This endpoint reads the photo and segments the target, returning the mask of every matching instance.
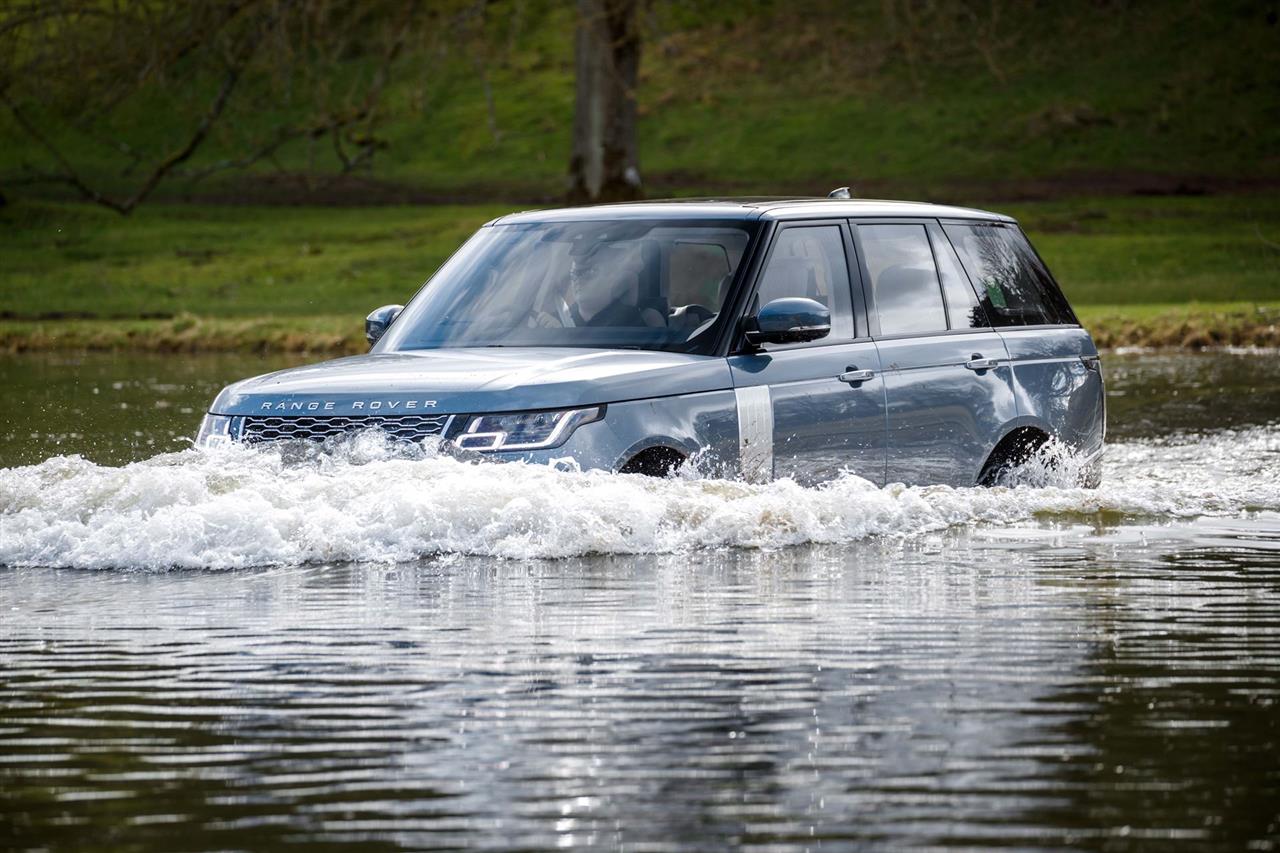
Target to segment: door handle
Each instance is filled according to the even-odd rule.
[[[977,371],[991,369],[997,367],[1000,363],[998,359],[990,358],[985,358],[979,353],[974,353],[964,366],[969,369]]]
[[[869,380],[873,378],[875,374],[873,370],[867,369],[857,369],[856,366],[849,366],[846,370],[837,377],[840,381],[856,385]]]

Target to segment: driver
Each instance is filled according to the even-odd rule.
[[[659,313],[652,309],[642,310],[630,300],[636,289],[638,275],[625,250],[605,246],[591,253],[570,256],[568,288],[555,316],[541,311],[535,321],[541,326],[594,327],[660,326],[665,324]]]

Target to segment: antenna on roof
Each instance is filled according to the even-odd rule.
[[[844,186],[845,187],[840,187],[830,192],[827,197],[833,199],[851,199],[852,197],[850,187]]]

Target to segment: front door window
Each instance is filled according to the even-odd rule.
[[[776,298],[801,297],[814,300],[826,306],[831,314],[832,333],[825,340],[851,339],[853,335],[853,322],[850,304],[849,275],[842,229],[838,224],[787,228],[777,237],[759,285],[755,306],[757,310]]]

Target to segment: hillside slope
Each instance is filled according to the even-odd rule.
[[[1204,2],[1055,4],[857,2],[656,3],[646,18],[641,91],[641,157],[650,195],[702,192],[811,192],[850,182],[865,194],[975,200],[1044,197],[1076,192],[1190,191],[1280,186],[1280,29],[1274,4]],[[367,172],[340,182],[315,178],[335,167],[314,144],[296,142],[251,172],[167,184],[164,196],[247,201],[396,201],[555,198],[563,189],[572,107],[572,10],[565,4],[532,1],[491,3],[485,39],[405,54],[383,99],[374,131],[384,144]],[[289,116],[258,108],[250,92],[244,109],[192,159],[193,171],[235,153],[246,137],[266,134]],[[129,186],[122,160],[110,149],[63,127],[54,135],[104,186]],[[171,143],[163,112],[143,97],[120,117],[134,151],[162,151]],[[23,165],[48,166],[47,155],[0,118],[0,188],[24,173]],[[367,72],[368,60],[357,55],[331,73],[340,81]],[[48,187],[20,187],[22,194],[54,192]]]

